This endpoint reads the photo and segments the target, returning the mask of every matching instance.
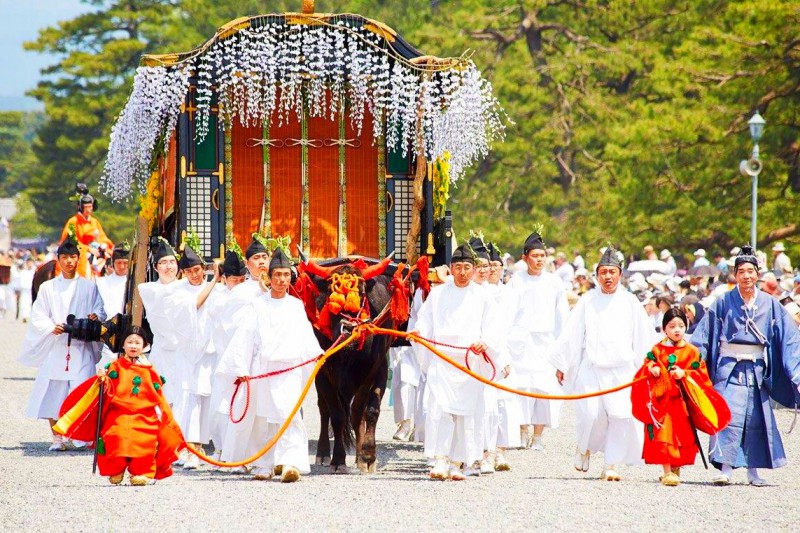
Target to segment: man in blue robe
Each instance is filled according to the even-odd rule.
[[[710,439],[710,458],[713,465],[722,472],[712,481],[718,485],[728,485],[734,468],[748,468],[748,482],[756,487],[768,484],[758,474],[758,468],[777,468],[786,465],[786,456],[769,399],[790,407],[796,406],[800,397],[800,332],[778,300],[757,289],[755,285],[758,278],[758,262],[752,247],[744,245],[735,260],[734,272],[738,286],[727,293],[710,307],[690,339],[705,357],[709,374],[716,390],[721,393],[729,405],[732,415],[730,425]]]

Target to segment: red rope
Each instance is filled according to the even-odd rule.
[[[319,361],[323,354],[321,354],[313,358],[291,367],[270,372],[251,377],[247,376],[241,378],[237,378],[234,383],[235,387],[231,400],[229,410],[229,417],[232,423],[237,424],[243,420],[249,410],[251,395],[251,388],[250,381],[258,379],[262,379],[272,377],[289,372],[315,362]],[[233,412],[235,401],[242,383],[245,383],[245,388],[246,398],[244,410],[239,418],[235,419]],[[340,336],[331,347],[332,349],[341,342],[343,336]]]
[[[229,416],[232,423],[236,424],[241,422],[246,415],[249,409],[251,394],[251,388],[250,381],[253,380],[267,378],[286,373],[317,361],[321,358],[321,354],[311,359],[291,367],[251,377],[247,376],[242,378],[235,379],[235,388],[231,400],[229,412]],[[234,419],[233,408],[235,401],[242,383],[246,383],[246,402],[241,417]]]
[[[237,424],[241,422],[244,418],[249,409],[251,391],[249,381],[249,377],[237,378],[235,382],[236,387],[232,396],[229,411],[229,417],[232,423]],[[243,381],[246,383],[246,401],[244,409],[240,418],[234,420],[233,409],[235,398],[237,397],[240,386]]]
[[[426,338],[419,335],[416,335],[421,339],[433,344],[457,350],[465,350],[464,360],[466,368],[472,372],[469,362],[469,353],[472,352],[483,357],[484,361],[490,365],[492,369],[492,375],[490,380],[494,381],[496,374],[496,367],[493,361],[486,351],[480,352],[473,350],[471,346],[466,347],[462,346],[456,346]]]

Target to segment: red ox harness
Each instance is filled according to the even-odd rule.
[[[383,274],[391,262],[391,258],[386,258],[377,264],[369,266],[360,258],[348,264],[361,273],[343,273],[338,271],[345,265],[325,267],[311,261],[303,262],[298,266],[298,279],[291,288],[291,293],[302,301],[308,318],[314,327],[328,338],[333,340],[332,321],[334,316],[340,316],[342,328],[355,326],[369,322],[379,327],[390,317],[399,325],[409,318],[411,296],[410,281],[413,270],[420,270],[420,286],[426,294],[430,289],[427,278],[428,268],[428,257],[422,256],[413,267],[402,263],[398,267],[388,286],[391,293],[391,299],[375,318],[371,320],[371,311],[368,299],[361,291],[366,281]],[[330,281],[330,293],[321,310],[317,310],[316,299],[319,295],[319,290],[310,276],[315,275]],[[363,348],[364,338],[362,337],[359,348]]]

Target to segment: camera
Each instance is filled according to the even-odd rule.
[[[99,320],[94,320],[87,318],[76,319],[74,315],[69,314],[64,329],[65,333],[69,334],[72,339],[88,342],[94,342],[101,341],[103,325]]]
[[[131,323],[131,319],[128,315],[118,314],[112,318],[104,322],[87,318],[77,318],[71,314],[67,318],[64,330],[69,336],[70,343],[72,339],[87,342],[104,342],[112,352],[117,353],[121,352],[124,341],[124,334]]]

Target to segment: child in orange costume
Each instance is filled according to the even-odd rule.
[[[98,377],[104,384],[104,409],[97,454],[100,474],[109,477],[110,482],[116,485],[122,482],[126,468],[129,473],[131,485],[146,485],[152,479],[162,479],[172,475],[171,465],[177,458],[177,451],[184,447],[183,437],[161,390],[164,382],[147,359],[140,356],[146,344],[144,329],[132,325],[126,334],[123,356],[98,372]]]
[[[632,400],[634,416],[645,424],[645,436],[642,456],[646,464],[662,464],[664,473],[660,480],[664,486],[677,486],[680,482],[680,467],[693,464],[699,450],[687,407],[679,382],[689,376],[704,390],[713,389],[704,363],[697,348],[683,340],[688,321],[682,310],[672,308],[667,311],[662,321],[662,327],[667,337],[652,348],[635,378],[648,377],[645,381],[637,383],[632,390]]]

